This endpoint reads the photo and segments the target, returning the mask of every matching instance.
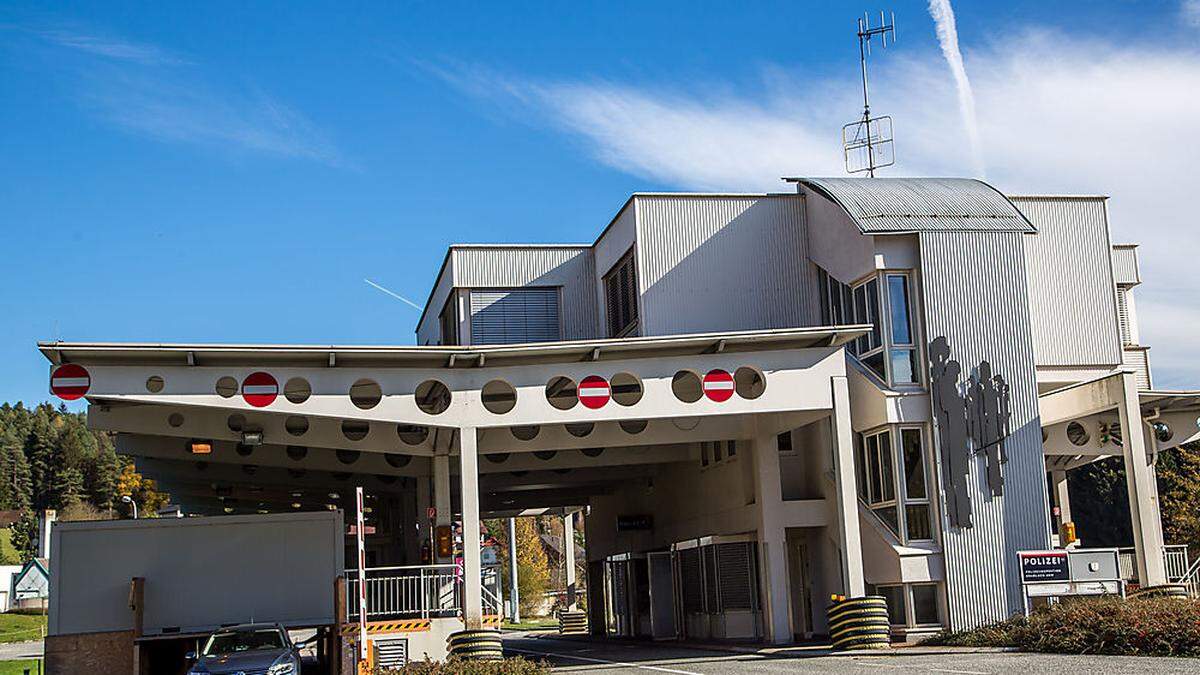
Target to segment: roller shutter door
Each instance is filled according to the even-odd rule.
[[[558,288],[527,288],[502,290],[470,290],[470,328],[472,345],[513,344],[556,341],[561,340]]]

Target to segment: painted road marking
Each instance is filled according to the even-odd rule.
[[[518,649],[506,646],[504,650],[513,652],[552,657],[570,659],[586,662],[596,663],[628,668],[640,669],[658,672],[673,673],[679,675],[704,675],[697,672],[654,666],[608,660],[591,657],[575,656],[576,655]]]

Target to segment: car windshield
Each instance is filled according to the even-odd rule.
[[[277,629],[261,629],[257,630],[243,630],[225,631],[213,634],[209,639],[203,651],[204,656],[235,653],[260,650],[282,649],[284,646],[281,634]]]

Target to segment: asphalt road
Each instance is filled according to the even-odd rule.
[[[43,654],[43,641],[34,641],[0,644],[0,661],[41,658]]]
[[[686,648],[663,644],[638,644],[610,641],[592,641],[505,635],[505,650],[510,655],[550,661],[556,672],[595,675],[650,675],[657,673],[680,675],[705,675],[753,673],[862,673],[876,675],[883,673],[933,673],[965,675],[986,675],[1006,673],[1029,675],[1072,673],[1107,674],[1131,674],[1200,673],[1200,659],[1179,659],[1140,657],[1074,656],[993,652],[977,653],[933,649],[894,650],[890,653],[858,656],[740,654],[721,651]]]

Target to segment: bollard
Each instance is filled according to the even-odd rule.
[[[890,628],[887,610],[886,599],[880,596],[866,596],[866,597],[835,600],[827,609],[830,636],[835,650],[857,650],[886,648],[890,646]]]
[[[481,629],[477,630],[464,630],[450,634],[447,639],[449,654],[467,660],[503,660],[503,655],[501,635],[498,630]]]

